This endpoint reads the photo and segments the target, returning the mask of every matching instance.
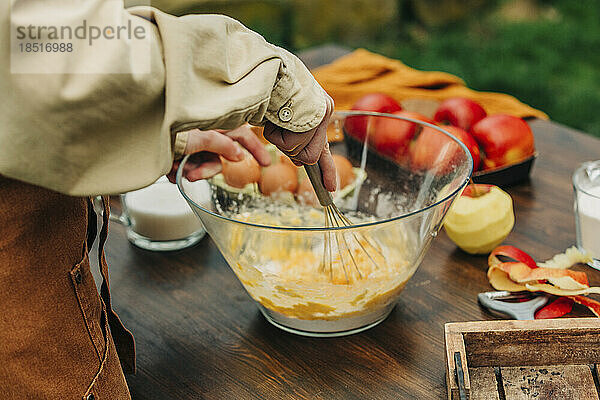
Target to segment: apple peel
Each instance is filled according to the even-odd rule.
[[[600,287],[587,287],[580,289],[565,289],[555,286],[548,284],[525,284],[525,290],[534,291],[539,291],[559,296],[570,296],[588,294],[600,294]]]
[[[598,317],[600,317],[600,302],[599,302],[588,297],[582,296],[571,296],[570,298],[577,303],[586,306],[591,311]]]
[[[508,245],[503,245],[495,248],[491,253],[489,257],[489,265],[494,264],[501,263],[497,256],[497,255],[508,257],[525,264],[531,268],[536,268],[537,264],[533,258],[528,254],[520,249],[516,247]]]
[[[589,308],[596,316],[600,316],[600,302],[581,295],[588,294],[600,294],[600,287],[590,287],[586,272],[569,270],[571,266],[588,260],[589,256],[572,247],[548,261],[538,266],[528,254],[513,246],[500,246],[493,250],[488,259],[489,268],[487,273],[490,284],[497,290],[516,292],[521,291],[542,292],[570,299]],[[567,309],[567,300],[558,307],[562,310]],[[516,261],[501,261],[499,256],[507,257]],[[552,315],[549,310],[545,315]],[[560,317],[558,310],[555,315]]]
[[[581,290],[589,290],[590,288],[588,283],[587,276],[584,272],[543,268],[531,268],[525,264],[520,262],[504,262],[492,265],[488,271],[488,276],[492,285],[499,290],[508,290],[506,289],[498,289],[492,279],[498,279],[499,274],[490,274],[491,271],[498,269],[504,273],[511,282],[524,285],[527,290],[527,285],[536,285],[542,287],[550,286],[554,288],[562,289],[570,291]],[[548,281],[552,285],[539,284]]]
[[[560,297],[536,311],[534,315],[535,319],[548,319],[557,318],[567,314],[572,311],[574,299],[570,297]]]
[[[574,265],[580,263],[584,264],[593,261],[590,255],[586,253],[582,252],[576,247],[572,246],[563,253],[557,254],[551,259],[539,264],[540,267],[558,269],[565,269],[569,268]]]
[[[516,283],[509,278],[509,275],[500,269],[490,267],[487,274],[489,281],[491,285],[495,289],[499,291],[506,291],[513,292],[526,291],[529,289],[523,284]]]

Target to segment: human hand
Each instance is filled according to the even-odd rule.
[[[244,159],[244,152],[237,143],[241,144],[258,162],[262,166],[268,166],[271,161],[270,155],[261,142],[247,124],[230,131],[215,130],[203,131],[195,129],[188,132],[188,138],[184,154],[193,154],[186,163],[183,173],[189,181],[194,181],[209,178],[221,172],[222,168],[219,156],[231,161],[240,161]],[[171,171],[167,175],[170,182],[175,183],[176,174],[180,161],[174,161]]]
[[[336,170],[334,162],[329,149],[329,145],[327,139],[327,127],[334,108],[333,100],[328,96],[326,96],[326,112],[324,117],[320,124],[315,128],[307,132],[297,133],[281,128],[270,122],[266,122],[263,134],[265,138],[276,146],[294,162],[298,166],[305,164],[312,165],[318,162],[321,170],[324,185],[326,189],[332,192],[336,190],[337,186]]]

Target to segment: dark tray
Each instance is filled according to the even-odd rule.
[[[490,170],[482,171],[475,171],[472,176],[472,180],[476,183],[492,184],[501,187],[508,187],[528,180],[532,167],[537,156],[535,152],[533,155],[517,163]],[[353,158],[360,159],[362,153],[363,143],[357,140],[344,132],[344,142],[346,146],[348,155]],[[391,167],[398,168],[399,164],[392,159],[378,153],[369,147],[369,157],[371,157],[383,168],[389,168]]]
[[[495,169],[483,171],[476,171],[472,176],[472,180],[476,183],[482,183],[491,184],[502,187],[506,187],[520,183],[529,179],[529,176],[535,160],[537,157],[537,152],[529,157],[517,163],[504,166]]]

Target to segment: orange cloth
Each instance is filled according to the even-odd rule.
[[[422,71],[411,68],[399,61],[375,54],[363,49],[359,49],[329,64],[315,69],[313,73],[317,80],[335,101],[336,109],[345,110],[350,109],[355,102],[364,95],[377,92],[386,94],[401,102],[407,99],[424,99],[440,101],[450,97],[467,97],[481,104],[488,114],[502,113],[514,115],[520,117],[535,117],[543,119],[549,119],[546,114],[527,105],[507,94],[475,91],[466,87],[463,80],[449,73],[432,71]]]

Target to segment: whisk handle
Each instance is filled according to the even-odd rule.
[[[320,167],[318,163],[313,165],[305,165],[304,167],[311,183],[314,189],[320,204],[324,207],[330,206],[334,202],[331,194],[324,186],[322,175]]]

